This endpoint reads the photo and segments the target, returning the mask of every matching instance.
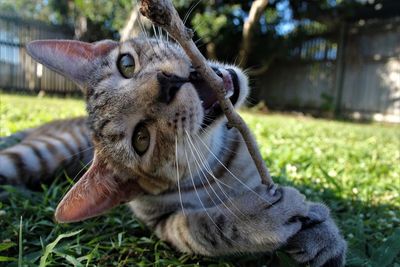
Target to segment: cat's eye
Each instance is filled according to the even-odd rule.
[[[124,54],[120,56],[117,63],[118,68],[122,76],[128,79],[133,77],[133,76],[135,72],[135,61],[133,57],[129,54]]]
[[[150,143],[150,133],[148,129],[144,123],[139,123],[136,127],[133,134],[132,139],[132,145],[137,154],[141,156],[142,155],[148,150]]]

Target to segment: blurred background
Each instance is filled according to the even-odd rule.
[[[250,75],[252,90],[247,109],[240,111],[257,138],[261,153],[276,183],[296,187],[311,200],[323,202],[331,208],[333,215],[349,245],[347,266],[400,266],[400,0],[226,0],[175,0],[174,4],[187,25],[195,30],[195,42],[207,58],[238,64]],[[92,42],[104,39],[124,40],[144,33],[158,37],[166,35],[139,15],[136,0],[0,0],[0,137],[4,137],[24,129],[41,125],[52,120],[85,115],[85,105],[78,89],[74,84],[32,60],[26,53],[25,43],[38,39],[74,39]],[[52,220],[55,207],[74,179],[60,172],[51,186],[43,185],[43,192],[26,192],[6,187],[10,198],[0,202],[0,266],[15,266],[170,266],[297,266],[282,251],[268,255],[210,258],[181,254],[159,240],[145,227],[135,220],[125,206],[114,209],[111,214],[74,224],[57,224]],[[2,142],[8,138],[0,138],[0,149],[11,144]]]
[[[338,117],[395,122],[400,122],[400,0],[318,0],[312,1],[294,0],[222,1],[217,0],[189,1],[175,0],[175,4],[187,25],[194,28],[196,44],[208,58],[237,64],[246,69],[254,82],[250,105],[258,105],[262,109],[300,111],[319,116]],[[124,40],[138,35],[145,30],[152,35],[156,34],[147,21],[139,16],[135,1],[128,0],[106,1],[71,0],[67,1],[45,0],[1,0],[0,6],[0,87],[4,90],[17,90],[67,93],[78,92],[74,85],[32,61],[25,53],[24,45],[31,40],[49,38],[77,39],[91,42],[106,39]],[[140,25],[140,19],[143,23],[144,29]]]

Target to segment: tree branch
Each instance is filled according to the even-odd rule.
[[[264,184],[272,186],[273,182],[262,158],[256,142],[245,122],[235,110],[231,102],[226,94],[222,79],[214,72],[206,62],[206,60],[197,48],[192,39],[193,35],[193,31],[185,27],[171,1],[172,0],[142,0],[141,5],[140,12],[155,24],[164,28],[182,47],[192,62],[193,65],[199,72],[212,89],[216,92],[219,103],[228,120],[229,126],[237,128],[240,132],[247,146],[249,153],[254,161],[262,180]]]
[[[274,54],[269,57],[267,61],[264,62],[263,61],[261,66],[257,68],[249,68],[247,72],[249,76],[258,76],[263,75],[267,70],[268,72],[269,68],[273,62],[276,58],[277,57],[276,54]]]
[[[252,4],[249,14],[248,18],[244,24],[243,29],[241,46],[239,52],[238,62],[241,67],[246,67],[248,59],[249,54],[251,49],[251,45],[254,33],[254,28],[259,22],[260,18],[262,14],[265,10],[268,4],[268,0],[255,0]]]

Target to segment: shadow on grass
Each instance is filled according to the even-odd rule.
[[[264,254],[223,257],[218,259],[198,256],[192,256],[178,253],[169,246],[155,237],[145,226],[133,219],[131,213],[126,206],[114,209],[111,213],[81,223],[69,224],[56,224],[53,220],[54,208],[71,184],[66,182],[61,183],[57,182],[48,187],[44,186],[42,192],[31,192],[9,187],[5,188],[9,193],[8,199],[0,204],[1,215],[0,220],[0,241],[0,260],[8,266],[17,266],[19,252],[22,256],[22,263],[28,266],[37,266],[46,249],[51,249],[45,263],[56,266],[67,263],[77,266],[91,265],[106,266],[114,265],[123,266],[127,265],[136,266],[296,266],[284,253],[278,251],[272,255]],[[393,266],[400,263],[399,252],[400,234],[397,230],[398,237],[390,237],[399,226],[398,222],[391,227],[383,229],[380,225],[391,222],[385,220],[389,214],[400,215],[395,206],[385,205],[376,206],[361,202],[355,199],[345,199],[338,197],[336,191],[319,189],[308,185],[295,185],[299,190],[307,195],[308,200],[323,201],[329,206],[349,245],[347,266]],[[74,232],[79,230],[83,231],[71,237],[62,240],[53,248],[49,245],[62,234]],[[275,177],[275,181],[281,184],[294,186],[292,182],[284,177]],[[22,251],[19,250],[19,233],[21,229],[22,235]],[[22,218],[22,224],[20,229],[20,222]]]

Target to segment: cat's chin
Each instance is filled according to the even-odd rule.
[[[220,106],[215,93],[211,88],[209,88],[206,97],[202,97],[204,94],[204,92],[200,93],[199,94],[204,110],[204,116],[202,124],[202,129],[206,128],[210,126],[217,120],[223,116],[223,112]],[[225,89],[228,97],[234,106],[237,104],[240,95],[241,87],[238,75],[235,70],[229,68],[225,69],[220,69],[217,73],[223,80]]]

